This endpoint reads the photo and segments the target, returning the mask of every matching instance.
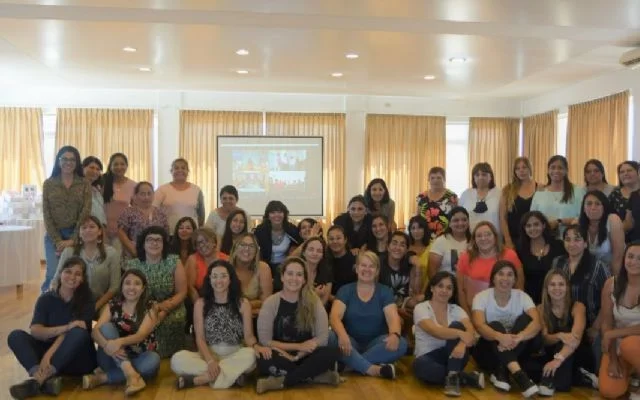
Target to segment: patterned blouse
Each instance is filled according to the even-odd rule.
[[[221,344],[228,345],[239,345],[243,342],[244,338],[243,320],[241,315],[233,312],[230,303],[218,304],[220,303],[213,303],[211,308],[207,314],[204,321],[205,337],[208,345],[217,345]]]
[[[64,228],[74,228],[74,237],[77,233],[79,228],[78,224],[90,215],[92,206],[92,193],[91,186],[80,177],[74,176],[73,182],[69,188],[64,185],[60,176],[48,178],[43,184],[43,215],[46,232],[56,244],[62,240],[60,230]]]
[[[625,198],[622,193],[621,187],[615,187],[608,197],[608,199],[611,205],[611,209],[619,216],[622,221],[624,221],[626,215],[626,211],[629,207],[629,198]]]
[[[157,207],[153,207],[151,218],[147,218],[139,208],[135,207],[126,207],[118,219],[118,228],[124,230],[128,238],[133,242],[135,248],[135,243],[138,236],[143,230],[150,226],[159,226],[163,228],[168,232],[169,228],[167,217],[163,210]]]
[[[130,336],[137,333],[138,328],[144,318],[142,315],[139,321],[139,316],[127,314],[123,309],[123,302],[119,299],[114,298],[108,302],[110,308],[111,316],[110,322],[116,326],[120,337]],[[157,346],[155,332],[152,331],[143,341],[137,344],[126,346],[125,350],[129,356],[139,355],[147,351],[154,351]],[[149,301],[146,307],[148,311],[153,307],[154,303]]]
[[[419,215],[423,216],[427,221],[431,236],[433,240],[445,230],[448,226],[449,221],[447,216],[454,207],[458,205],[458,197],[454,192],[446,188],[443,196],[437,200],[429,199],[427,190],[417,196],[417,202],[419,211]]]

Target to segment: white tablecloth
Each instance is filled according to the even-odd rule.
[[[35,228],[24,226],[0,225],[0,286],[18,285],[39,279],[40,271],[40,261],[38,258],[38,252],[32,247],[37,241]]]
[[[11,219],[5,223],[8,225],[29,226],[34,228],[36,235],[36,241],[33,245],[33,249],[37,250],[39,259],[41,260],[45,260],[44,246],[44,242],[45,228],[43,219]]]

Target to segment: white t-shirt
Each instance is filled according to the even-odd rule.
[[[501,194],[501,188],[495,187],[489,190],[484,200],[487,207],[487,211],[483,213],[477,213],[473,211],[475,208],[477,203],[480,199],[477,193],[477,189],[469,188],[462,193],[459,200],[459,205],[465,208],[469,214],[469,218],[470,230],[472,231],[479,222],[484,221],[489,221],[494,225],[500,235],[501,235],[501,229],[499,215],[499,205]]]
[[[522,314],[528,310],[536,307],[529,295],[522,291],[517,289],[512,289],[510,299],[505,307],[500,307],[496,302],[494,294],[494,288],[489,288],[479,293],[473,298],[472,311],[484,311],[485,315],[485,319],[487,323],[497,321],[501,323],[509,333],[512,328],[517,318]]]
[[[436,254],[442,257],[441,265],[439,271],[447,271],[456,274],[457,270],[457,264],[459,256],[462,252],[467,250],[468,242],[466,241],[459,241],[454,239],[452,235],[446,234],[438,237],[433,243],[430,249],[430,253]]]
[[[446,345],[446,340],[436,338],[425,331],[419,326],[419,322],[423,320],[430,319],[437,324],[440,325],[437,321],[433,310],[430,301],[427,300],[417,305],[414,309],[415,339],[415,349],[414,353],[416,357],[423,355]],[[458,322],[469,317],[463,309],[457,305],[453,304],[449,304],[447,314],[447,327],[454,322]]]

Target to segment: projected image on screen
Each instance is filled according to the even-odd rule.
[[[314,137],[258,137],[236,136],[219,136],[218,141],[218,188],[231,183],[238,189],[240,197],[240,206],[252,215],[262,215],[267,202],[271,200],[282,200],[289,209],[291,215],[322,215],[323,209],[322,155],[323,147],[322,138]]]

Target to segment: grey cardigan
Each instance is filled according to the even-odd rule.
[[[277,314],[280,302],[280,291],[268,297],[263,303],[259,313],[257,324],[257,329],[259,342],[265,347],[269,342],[273,340],[273,324]],[[325,309],[320,299],[316,297],[315,312],[315,324],[312,333],[319,346],[326,346],[328,341],[328,317]]]

